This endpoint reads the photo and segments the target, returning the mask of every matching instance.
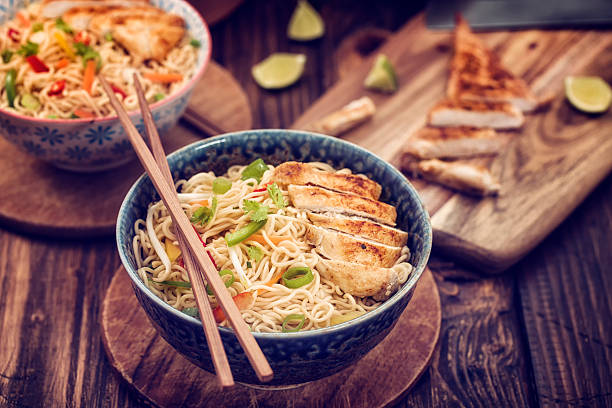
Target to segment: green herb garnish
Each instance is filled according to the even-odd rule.
[[[37,54],[39,50],[39,45],[30,41],[29,40],[26,44],[22,45],[20,49],[16,52],[19,54],[25,57],[31,56]]]
[[[105,40],[111,42],[109,41],[113,41],[113,38],[111,32],[107,32],[104,36]]]
[[[39,23],[34,23],[32,26],[32,32],[38,32],[43,30],[43,23]]]
[[[187,307],[189,308],[185,308],[181,311],[185,314],[192,317],[200,319],[199,318],[199,312],[197,308],[193,307]]]
[[[258,262],[262,259],[263,255],[263,251],[259,247],[255,246],[248,246],[247,251],[248,257],[256,262]]]
[[[271,184],[267,186],[267,191],[270,197],[273,201],[276,206],[280,209],[285,208],[287,204],[283,196],[282,192],[276,183]]]
[[[165,281],[157,282],[150,278],[148,278],[149,281],[156,284],[160,284],[170,286],[186,288],[191,288],[191,284],[189,282],[177,281]]]
[[[252,268],[252,265],[250,261],[247,261],[247,268]]]
[[[201,42],[199,40],[195,39],[191,39],[190,44],[191,45],[196,48],[202,47],[201,46]]]
[[[243,209],[246,214],[249,214],[251,220],[255,222],[265,221],[267,218],[269,207],[263,205],[258,202],[250,200],[243,200]]]
[[[57,17],[55,24],[56,24],[56,28],[69,34],[72,34],[73,32],[72,28],[60,17],[58,19]]]
[[[85,67],[88,60],[92,59],[96,61],[96,72],[101,68],[102,63],[100,54],[91,47],[81,42],[75,42],[74,46],[77,55],[82,56],[83,67]]]
[[[216,211],[218,203],[216,196],[213,196],[211,208],[206,207],[204,206],[197,209],[193,214],[190,220],[193,223],[199,223],[202,225],[209,223],[212,219]]]
[[[154,100],[157,101],[159,101],[165,98],[165,95],[162,93],[156,93],[154,96]]]
[[[213,182],[212,187],[213,192],[220,195],[224,194],[231,189],[232,183],[232,182],[225,178],[221,177],[217,177]]]
[[[11,59],[14,53],[12,51],[8,50],[4,50],[1,55],[2,59],[3,62],[6,63],[10,62]]]

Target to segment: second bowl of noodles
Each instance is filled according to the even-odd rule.
[[[122,165],[136,157],[126,135],[96,77],[102,74],[109,82],[130,113],[130,117],[140,131],[144,129],[133,84],[134,72],[140,77],[158,129],[163,136],[174,126],[184,111],[194,87],[203,74],[211,53],[210,35],[205,22],[190,4],[181,0],[157,0],[139,4],[106,0],[95,7],[66,9],[52,5],[68,3],[59,1],[36,2],[16,1],[0,11],[0,47],[2,51],[0,62],[0,135],[27,153],[63,169],[82,172],[102,171]]]
[[[385,161],[357,146],[335,138],[301,131],[259,130],[227,134],[190,145],[170,155],[168,160],[185,210],[206,246],[202,251],[208,251],[274,371],[274,379],[265,385],[286,386],[313,381],[330,375],[355,362],[380,342],[391,330],[410,299],[427,262],[431,246],[431,228],[428,216],[416,192],[403,175]],[[182,267],[171,224],[148,177],[143,175],[134,185],[123,202],[117,224],[117,244],[123,264],[131,279],[135,294],[151,321],[166,341],[197,366],[213,373],[213,367],[205,338]],[[366,221],[385,231],[387,238],[373,237],[387,244],[321,226],[320,221],[343,220],[339,230],[363,220],[361,216],[342,214],[330,215],[337,197],[375,204],[380,209],[378,221]],[[261,386],[231,328],[225,327],[224,316],[215,313],[233,374],[242,383]],[[321,188],[295,175],[292,165],[306,172],[311,179],[335,174],[332,189]],[[318,211],[307,197],[327,193],[327,212]],[[336,253],[329,243],[340,239],[347,247],[356,242],[359,246],[352,252]],[[357,193],[347,193],[337,179],[352,181]],[[343,269],[354,274],[351,281],[343,280]],[[384,282],[380,289],[371,281]],[[320,237],[322,231],[335,235]]]

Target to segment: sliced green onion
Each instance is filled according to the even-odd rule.
[[[2,59],[3,62],[6,63],[10,62],[11,59],[14,53],[10,50],[4,50],[1,55]]]
[[[154,96],[155,101],[159,101],[165,98],[165,95],[162,93],[156,93]]]
[[[113,41],[113,38],[111,32],[107,32],[104,37],[106,41]]]
[[[240,229],[226,235],[225,238],[226,242],[229,247],[233,246],[245,240],[256,232],[260,229],[266,224],[267,220],[257,222],[253,221],[248,224]]]
[[[252,268],[252,263],[249,261],[248,260],[246,264],[247,268]]]
[[[231,279],[224,281],[226,288],[228,288],[235,282],[235,278],[233,273],[232,271],[228,269],[224,269],[224,270],[219,271],[219,275],[222,277],[226,275],[230,275]],[[212,290],[208,284],[207,283],[206,290],[209,296],[210,295],[214,295],[213,291]]]
[[[260,158],[251,163],[243,170],[241,178],[242,180],[246,180],[252,178],[256,179],[259,184],[263,175],[268,168],[264,161]]]
[[[231,189],[232,183],[231,181],[225,178],[221,177],[217,177],[213,182],[212,187],[213,192],[220,195],[224,194]]]
[[[57,115],[51,114],[52,115],[48,115],[47,118],[50,119],[56,119],[58,118]]]
[[[191,39],[190,44],[191,45],[196,48],[199,48],[201,46],[201,42],[199,40],[195,39]]]
[[[309,267],[292,267],[287,270],[282,276],[282,281],[285,286],[293,289],[302,287],[313,281],[314,277],[313,273]]]
[[[38,32],[43,30],[43,23],[41,23],[40,22],[32,25],[32,32]]]
[[[30,94],[24,94],[21,98],[21,105],[25,108],[31,111],[36,111],[40,108],[41,104],[37,98]]]
[[[290,314],[283,320],[282,325],[282,332],[286,333],[293,332],[297,332],[304,326],[305,320],[305,316],[302,314]],[[290,325],[295,325],[295,327],[291,327]]]
[[[14,108],[14,102],[16,95],[16,79],[17,73],[15,69],[10,69],[7,73],[5,79],[5,86],[8,103],[9,106]]]
[[[148,278],[149,281],[153,283],[166,285],[169,286],[179,287],[186,288],[191,288],[191,284],[189,282],[177,281],[165,281],[157,282],[150,278]]]
[[[199,318],[199,312],[197,308],[193,307],[183,308],[182,312],[187,315],[195,318]]]

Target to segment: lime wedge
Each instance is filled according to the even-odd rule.
[[[398,83],[395,71],[390,61],[384,54],[379,54],[375,62],[364,82],[364,86],[369,89],[383,92],[392,93],[398,89]]]
[[[252,67],[251,73],[257,84],[266,89],[277,89],[286,87],[296,82],[301,76],[303,72],[306,59],[305,54],[278,53],[274,53],[259,63]]]
[[[589,76],[574,77],[570,76],[565,78],[565,92],[567,98],[573,106],[582,111],[590,113],[598,113],[605,112],[609,107],[612,101],[612,91],[610,87],[601,77]]]
[[[299,0],[297,6],[292,15],[288,27],[288,37],[293,40],[300,41],[310,41],[322,37],[325,30],[324,23],[317,11],[305,0]]]

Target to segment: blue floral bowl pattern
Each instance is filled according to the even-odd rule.
[[[38,158],[61,168],[73,171],[88,172],[107,170],[125,164],[136,157],[124,130],[116,116],[97,119],[79,119],[69,120],[37,119],[0,109],[0,134],[6,139],[26,152]],[[151,105],[153,116],[162,135],[168,132],[183,114],[194,86],[201,77],[210,58],[211,48],[211,40],[208,28],[200,15],[184,0],[151,0],[152,4],[169,12],[182,16],[185,21],[190,36],[200,41],[196,74],[183,88],[163,100]],[[26,0],[4,2],[0,3],[0,23],[12,19],[17,11],[25,6]],[[134,112],[129,116],[140,131],[144,129],[142,118],[139,112]]]
[[[301,131],[277,130],[255,130],[226,134],[189,145],[171,154],[168,159],[175,180],[187,178],[198,172],[213,171],[217,174],[224,174],[228,167],[235,164],[246,164],[260,157],[267,163],[276,165],[288,160],[325,162],[337,168],[347,167],[356,172],[365,174],[383,186],[382,200],[397,207],[398,213],[397,226],[409,232],[408,245],[411,251],[411,262],[416,269],[403,287],[379,308],[351,321],[327,328],[295,333],[253,333],[274,371],[274,379],[264,385],[283,386],[303,383],[329,376],[355,362],[380,342],[390,331],[411,298],[415,287],[424,269],[430,254],[432,234],[429,217],[414,188],[398,170],[375,155],[351,143],[327,136]],[[159,198],[147,175],[138,179],[128,193],[120,209],[116,232],[118,249],[122,262],[130,277],[135,294],[151,321],[166,341],[193,363],[210,372],[214,371],[203,330],[200,322],[172,308],[147,289],[137,274],[132,248],[135,220],[145,217],[148,204]],[[221,335],[235,379],[242,383],[261,385],[231,329],[221,328]]]

